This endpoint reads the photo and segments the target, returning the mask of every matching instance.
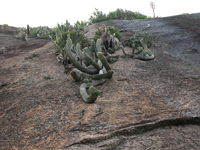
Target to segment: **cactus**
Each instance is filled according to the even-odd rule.
[[[135,52],[135,44],[132,45],[133,48],[132,53],[133,54],[126,54],[126,53],[123,46],[121,44],[120,47],[122,50],[125,56],[125,57],[129,57],[132,58],[130,57],[137,59],[146,60],[150,60],[154,59],[154,56],[152,52],[148,49],[147,45],[143,39],[141,39],[140,42],[143,47],[144,48],[140,47],[139,46],[139,51],[137,52]],[[139,55],[140,54],[142,55]]]
[[[80,94],[81,94],[84,101],[88,103],[92,103],[96,100],[98,96],[101,92],[98,90],[97,90],[92,86],[89,87],[89,91],[91,95],[89,96],[86,91],[86,88],[88,88],[88,84],[84,83],[80,86]],[[95,81],[98,82],[98,81],[99,80]],[[102,80],[104,80],[103,78]],[[102,82],[101,80],[100,82]],[[97,82],[96,84],[98,84]]]
[[[80,59],[83,59],[83,57],[82,53],[80,49],[80,45],[79,42],[76,46],[76,53]]]
[[[30,33],[29,25],[27,23],[27,35],[31,34]]]
[[[77,28],[78,32],[80,32],[80,27],[81,29],[80,25],[77,25],[78,29]]]
[[[93,80],[108,79],[112,78],[112,76],[114,72],[111,70],[108,71],[108,72],[101,74],[97,74],[93,75],[81,72],[81,71],[75,68],[70,72],[70,73],[74,80],[77,81],[81,81],[83,77],[84,78],[87,78],[85,79],[91,78]]]
[[[69,30],[72,30],[73,28],[73,26],[71,25],[69,25]]]
[[[102,40],[98,39],[96,45],[98,52],[101,52],[102,50],[101,45],[101,41]]]
[[[80,70],[83,72],[90,74],[94,74],[98,73],[98,70],[94,69],[95,70],[90,70],[86,68],[85,68],[80,64],[77,62],[73,55],[71,51],[72,41],[73,40],[69,39],[67,44],[67,48],[66,46],[65,49],[67,53],[67,55],[72,63]]]
[[[95,55],[95,58],[97,58],[96,48],[95,43],[94,39],[93,41],[92,39],[91,45],[92,51]]]
[[[83,66],[79,63],[77,61],[72,54],[71,49],[72,45],[72,41],[70,38],[67,42],[67,46],[65,48],[67,55],[72,63],[74,64],[76,68],[73,68],[71,72],[70,73],[74,80],[76,81],[80,81],[84,79],[84,82],[86,83],[82,83],[80,87],[80,93],[84,101],[90,103],[95,101],[100,93],[100,91],[95,89],[94,86],[101,84],[105,82],[105,79],[109,79],[112,78],[113,72],[110,67],[106,59],[100,50],[101,49],[100,44],[100,43],[102,41],[98,40],[96,46],[99,51],[97,55],[99,59],[97,63],[94,59],[93,61],[92,56],[95,51],[96,53],[95,43],[96,42],[92,41],[92,45],[89,49],[88,47],[84,48],[83,52],[81,52],[80,48],[80,44],[77,44],[76,47],[76,52],[79,57],[85,59],[86,63],[90,65],[89,67]],[[89,89],[90,94],[87,93],[86,88],[90,88]],[[92,70],[91,67],[91,66],[93,66]]]
[[[84,27],[84,33],[86,33],[87,32],[86,27],[85,25]]]
[[[111,70],[111,69],[106,59],[102,53],[103,52],[98,52],[97,57],[98,55],[98,57],[101,61],[101,62],[106,69],[107,71]]]
[[[92,65],[93,67],[94,65],[94,69],[95,67],[98,71],[101,70],[100,66],[89,56],[87,52],[84,51],[83,53],[85,57],[85,59],[87,63]]]

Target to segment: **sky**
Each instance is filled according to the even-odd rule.
[[[200,13],[199,0],[136,0],[124,0],[120,1],[116,0],[59,0],[0,0],[0,6],[1,4],[0,13],[0,25],[4,24],[8,24],[9,26],[20,27],[26,27],[28,23],[30,27],[44,26],[55,27],[58,23],[60,24],[65,23],[67,19],[73,26],[76,21],[87,21],[95,10],[96,8],[106,14],[112,11],[114,11],[118,8],[126,10],[130,10],[134,12],[139,12],[142,14],[153,17],[153,12],[150,6],[150,1],[154,2],[155,6],[155,15],[157,16],[164,17],[178,15],[185,13]]]

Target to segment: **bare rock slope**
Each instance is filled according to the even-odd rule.
[[[127,29],[127,32],[121,32],[122,38],[129,38],[136,32],[149,32],[154,39],[151,51],[155,54],[155,59],[151,61],[146,61],[136,60],[129,58],[122,58],[110,66],[114,72],[113,77],[104,83],[96,88],[102,91],[95,103],[89,104],[84,102],[79,94],[79,89],[80,83],[74,81],[69,74],[70,69],[65,73],[62,65],[58,63],[55,57],[52,53],[55,49],[51,42],[47,40],[32,39],[26,42],[16,39],[11,32],[5,32],[5,29],[0,31],[0,47],[5,50],[5,54],[0,54],[0,134],[0,141],[1,149],[117,149],[121,150],[128,149],[200,149],[200,52],[200,31],[199,24],[200,14],[194,14],[183,16],[176,16],[165,18],[128,21],[118,20],[112,20],[100,23],[99,25],[105,24],[112,25],[121,29]],[[116,54],[122,54],[121,50],[117,50]],[[144,29],[149,23],[151,27]],[[131,50],[127,46],[126,51]]]

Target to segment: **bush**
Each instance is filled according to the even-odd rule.
[[[109,19],[106,14],[105,14],[101,11],[100,11],[96,8],[95,7],[95,12],[93,12],[93,16],[90,16],[89,20],[92,24],[93,23],[104,21]]]
[[[101,11],[97,11],[99,10],[95,8],[95,13],[94,11],[93,16],[91,16],[89,20],[90,20],[91,24],[92,23],[108,20],[112,19],[127,20],[140,19],[144,19],[148,17],[144,15],[143,15],[138,12],[133,12],[129,10],[125,10],[117,8],[119,9],[116,10],[111,12],[110,11],[108,15],[105,14]]]
[[[8,24],[4,24],[3,23],[2,28],[9,28],[9,25]]]

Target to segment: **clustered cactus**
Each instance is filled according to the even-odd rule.
[[[120,47],[122,50],[126,58],[127,57],[138,59],[145,60],[150,60],[154,59],[154,55],[148,48],[146,42],[142,39],[141,38],[140,42],[142,46],[142,47],[137,48],[139,49],[136,53],[135,50],[135,44],[132,45],[132,54],[127,54],[124,49],[125,48],[121,45]]]
[[[123,46],[127,46],[132,47],[133,43],[135,45],[135,49],[136,48],[142,47],[142,45],[140,41],[142,39],[144,40],[148,48],[150,48],[152,45],[152,41],[149,34],[147,33],[135,33],[131,38],[126,40],[123,42]]]
[[[28,36],[26,32],[24,32],[26,31],[21,28],[19,28],[19,32],[16,36],[15,34],[15,37],[22,40],[28,41]]]
[[[95,41],[92,41],[91,47],[85,47],[82,52],[78,43],[76,46],[76,52],[80,60],[84,62],[80,63],[79,63],[75,57],[73,55],[71,50],[72,48],[72,40],[68,38],[67,45],[65,48],[67,55],[72,63],[74,64],[76,68],[73,68],[71,72],[70,73],[72,77],[73,77],[75,81],[84,81],[84,82],[80,87],[80,93],[84,101],[90,103],[95,101],[100,93],[100,91],[95,89],[94,86],[101,84],[105,82],[105,79],[109,79],[112,78],[113,72],[110,67],[107,60],[104,56],[101,51],[101,47],[100,42],[101,44],[100,38],[98,41],[97,39],[96,48],[95,45]],[[90,88],[89,89],[90,94],[87,93],[86,88]],[[98,57],[96,59],[95,55],[96,56]]]

